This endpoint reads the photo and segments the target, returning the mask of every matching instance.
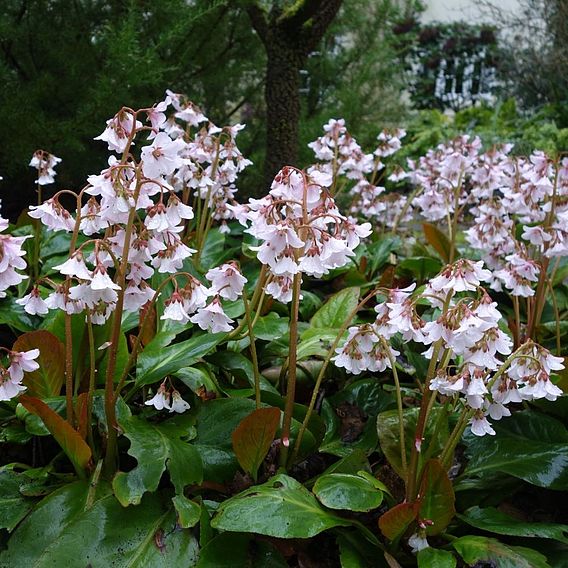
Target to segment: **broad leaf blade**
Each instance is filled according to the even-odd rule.
[[[221,504],[211,523],[216,529],[234,532],[250,532],[280,538],[310,538],[325,530],[339,526],[348,526],[351,522],[326,512],[309,491],[293,478],[282,474],[274,477],[265,484],[253,487],[229,499]]]
[[[523,547],[509,546],[491,538],[476,536],[464,536],[452,542],[453,547],[470,567],[479,562],[486,562],[490,563],[497,568],[550,568],[545,556],[533,550]]]
[[[256,410],[242,420],[232,434],[232,438],[233,448],[238,461],[244,471],[248,473],[256,480],[258,470],[268,451],[273,440],[280,422],[280,409],[272,407],[270,408],[261,408]]]
[[[568,545],[568,525],[536,522],[526,522],[515,518],[492,507],[484,508],[475,506],[470,508],[462,515],[458,515],[461,520],[474,527],[482,530],[508,536],[517,536],[521,537],[554,539]]]
[[[13,351],[27,351],[33,349],[39,349],[40,353],[36,360],[40,367],[36,371],[24,373],[23,383],[27,388],[27,394],[43,399],[59,395],[64,381],[65,365],[65,348],[62,342],[53,334],[44,330],[38,330],[25,333],[16,340],[13,347]]]
[[[397,540],[404,534],[411,524],[417,519],[420,503],[401,503],[392,508],[381,516],[378,521],[380,529],[384,536],[391,541]]]
[[[437,251],[440,256],[446,263],[449,262],[451,246],[447,236],[434,225],[429,223],[423,223],[423,229],[425,237],[428,243]]]
[[[78,474],[83,475],[91,459],[91,450],[79,433],[70,426],[65,420],[39,399],[25,395],[21,395],[18,400],[28,411],[40,417],[47,428],[72,462]]]
[[[178,494],[182,493],[185,486],[191,483],[198,483],[202,481],[203,470],[200,456],[198,452],[192,445],[180,438],[184,438],[188,434],[185,429],[174,424],[163,423],[158,425],[147,422],[135,416],[133,416],[119,423],[131,445],[128,453],[137,459],[138,465],[128,473],[118,472],[113,481],[113,489],[117,498],[123,506],[140,503],[143,495],[147,492],[152,492],[156,490],[163,473],[167,467],[172,482]]]
[[[338,329],[345,323],[349,315],[357,306],[359,299],[360,290],[356,287],[352,287],[341,291],[331,296],[327,302],[315,313],[310,322],[312,327],[319,328]]]
[[[447,473],[438,460],[431,460],[426,463],[422,476],[419,493],[421,500],[419,515],[421,520],[427,520],[433,522],[425,528],[427,535],[437,535],[444,531],[455,515],[455,498],[452,484]]]
[[[383,493],[362,476],[338,473],[320,475],[313,488],[313,492],[321,503],[325,506],[332,509],[341,509],[360,512],[368,512],[378,507],[382,503]]]
[[[188,340],[165,347],[150,345],[138,356],[136,386],[142,386],[151,384],[163,379],[163,378],[195,363],[202,357],[211,351],[227,334],[222,333],[197,335]]]

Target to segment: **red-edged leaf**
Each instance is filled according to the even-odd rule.
[[[38,370],[24,373],[23,383],[27,388],[27,394],[40,398],[46,398],[59,395],[64,381],[65,363],[65,346],[54,334],[44,330],[38,330],[22,334],[15,342],[12,349],[16,351],[28,351],[32,349],[39,349],[40,353],[36,360],[40,366]]]
[[[417,518],[420,505],[419,501],[414,503],[402,503],[397,505],[382,515],[379,519],[379,527],[384,536],[391,541],[398,539],[405,533],[407,529]]]
[[[244,471],[250,474],[256,480],[257,472],[268,451],[273,440],[280,422],[280,409],[272,407],[258,409],[254,411],[242,420],[232,434],[232,438],[233,448],[238,461]]]
[[[428,243],[437,251],[440,256],[446,263],[449,262],[451,245],[446,235],[434,225],[429,223],[423,223],[423,229],[425,237]]]
[[[438,460],[429,460],[426,464],[424,468],[420,485],[419,495],[421,500],[421,504],[419,514],[420,519],[424,521],[430,521],[434,524],[427,523],[426,531],[427,535],[437,535],[444,531],[455,515],[455,497],[452,484],[446,471]]]
[[[47,428],[72,462],[78,474],[84,476],[87,467],[91,459],[91,450],[79,433],[75,430],[60,416],[47,405],[39,399],[25,395],[20,395],[19,402],[30,412],[40,417]]]

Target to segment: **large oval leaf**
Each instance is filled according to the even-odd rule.
[[[0,566],[5,567],[47,568],[57,566],[90,566],[94,568],[138,568],[142,567],[163,568],[174,566],[195,567],[198,554],[198,543],[189,530],[176,529],[176,516],[170,501],[161,494],[147,495],[137,507],[123,508],[104,484],[98,488],[96,499],[89,495],[90,484],[80,482],[66,486],[42,500],[34,510],[18,527],[8,543],[8,549],[0,554]]]
[[[465,536],[451,542],[453,547],[469,566],[472,566],[479,562],[485,562],[489,563],[496,568],[550,568],[545,556],[531,549],[520,547],[506,545],[494,539],[477,536]]]
[[[341,327],[346,321],[349,315],[357,306],[359,299],[360,290],[356,287],[352,287],[343,290],[331,296],[327,302],[315,313],[310,322],[312,327],[321,328],[332,328],[336,329]]]
[[[155,491],[163,473],[167,467],[172,482],[178,494],[182,493],[185,486],[191,483],[198,483],[202,481],[203,470],[200,456],[197,450],[183,438],[188,436],[188,429],[172,420],[159,424],[150,423],[134,416],[120,422],[121,427],[131,443],[128,453],[137,459],[138,465],[128,473],[120,472],[116,475],[113,481],[113,489],[118,500],[125,506],[140,503],[142,496],[148,491]]]
[[[491,472],[503,472],[538,486],[558,490],[568,490],[568,431],[561,422],[549,416],[531,411],[524,411],[493,424],[497,436],[479,438],[469,431],[464,434],[469,462],[464,476],[478,475]]]
[[[258,469],[266,456],[280,423],[280,416],[281,412],[279,408],[270,407],[257,409],[242,420],[232,434],[232,438],[233,448],[238,461],[244,471],[252,475],[253,478],[256,482]]]
[[[188,340],[165,347],[159,345],[155,346],[151,344],[139,355],[137,363],[136,382],[137,386],[152,384],[181,369],[192,365],[205,355],[225,337],[224,333],[198,335]]]
[[[375,487],[366,479],[360,476],[340,473],[323,474],[318,478],[313,488],[314,493],[322,504],[331,509],[342,509],[361,512],[367,512],[378,507],[382,503],[383,493]]]
[[[461,520],[474,527],[483,530],[503,535],[525,537],[531,537],[553,539],[557,540],[568,545],[568,525],[537,522],[526,522],[515,518],[492,507],[484,508],[475,506],[470,508],[462,515],[458,515]]]
[[[27,394],[43,399],[59,395],[64,381],[65,365],[65,348],[62,342],[53,334],[43,329],[22,334],[15,342],[13,346],[13,351],[27,351],[33,349],[40,349],[40,354],[36,360],[40,367],[36,371],[24,373],[23,383],[27,388]]]
[[[282,474],[276,476],[263,485],[255,486],[229,499],[221,504],[211,523],[216,529],[234,532],[247,532],[261,534],[278,538],[310,538],[325,530],[339,526],[349,526],[349,521],[328,513],[319,504],[313,494],[291,477]]]

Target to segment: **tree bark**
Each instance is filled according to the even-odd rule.
[[[304,66],[308,56],[316,47],[336,15],[343,0],[298,0],[294,5],[294,9],[287,12],[274,6],[268,15],[257,3],[248,4],[247,10],[252,24],[264,44],[267,56],[265,92],[266,114],[266,154],[264,168],[265,186],[269,187],[276,173],[285,165],[298,166],[299,125],[301,105],[300,92],[300,71]]]

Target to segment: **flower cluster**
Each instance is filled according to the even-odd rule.
[[[268,196],[258,200],[251,199],[247,205],[233,208],[240,222],[251,225],[246,231],[261,241],[260,245],[254,248],[261,263],[268,268],[270,281],[265,291],[280,302],[287,303],[292,299],[292,282],[295,275],[304,274],[320,278],[331,270],[345,265],[354,254],[354,250],[362,239],[371,233],[370,223],[358,225],[354,219],[341,215],[325,183],[329,183],[331,179],[305,173],[290,167],[285,167],[275,177]]]
[[[543,398],[554,400],[563,393],[550,379],[551,372],[564,368],[562,358],[553,356],[549,351],[529,340],[512,354],[513,341],[498,327],[502,315],[480,283],[491,279],[491,272],[483,267],[483,263],[462,259],[443,269],[441,273],[429,281],[422,293],[414,293],[414,286],[389,291],[386,300],[374,307],[377,314],[374,323],[350,327],[345,345],[336,349],[335,364],[356,375],[364,371],[384,371],[399,354],[387,342],[395,335],[400,335],[405,342],[412,341],[429,346],[423,355],[438,362],[437,373],[430,381],[429,388],[445,396],[461,396],[463,402],[472,412],[471,428],[475,435],[495,434],[486,417],[496,420],[509,415],[508,403]],[[433,317],[428,321],[418,314],[416,307],[419,301],[426,301],[433,309]]]
[[[403,129],[384,130],[377,137],[378,145],[373,152],[365,154],[353,136],[346,130],[344,119],[331,119],[324,127],[324,135],[307,145],[313,150],[319,163],[308,169],[308,173],[318,180],[329,179],[328,185],[338,192],[348,185],[351,199],[350,213],[392,227],[399,215],[404,212],[405,219],[410,213],[406,205],[406,197],[392,192],[385,194],[385,187],[379,184],[385,169],[384,159],[394,155],[401,147],[401,140],[406,134]],[[393,182],[398,182],[407,176],[399,167],[395,167],[387,178]]]
[[[33,349],[25,352],[8,351],[8,359],[9,365],[6,367],[0,365],[0,401],[7,401],[17,396],[27,388],[22,384],[25,372],[33,372],[39,368],[39,364],[35,361],[41,352],[37,349]]]
[[[63,160],[43,150],[37,150],[33,155],[31,160],[29,166],[38,170],[38,176],[36,182],[39,185],[47,185],[53,183],[56,173],[54,169],[55,166]]]
[[[6,290],[11,286],[19,285],[27,276],[18,271],[26,269],[26,262],[24,259],[25,252],[22,247],[24,242],[29,236],[16,237],[9,234],[2,234],[8,227],[8,221],[0,216],[0,298],[6,297]]]
[[[181,96],[168,91],[166,99],[153,107],[136,111],[125,107],[107,122],[106,128],[97,139],[106,142],[110,151],[121,155],[109,157],[109,166],[99,174],[89,176],[88,185],[77,198],[79,206],[75,216],[59,203],[59,194],[39,205],[30,207],[30,216],[40,220],[49,230],[74,232],[73,241],[81,233],[91,238],[71,253],[70,258],[53,268],[66,278],[63,285],[44,280],[56,289],[44,300],[36,286],[20,302],[30,314],[44,314],[50,309],[61,309],[70,314],[86,312],[94,324],[103,324],[117,306],[121,289],[125,287],[123,305],[127,311],[137,311],[156,294],[148,282],[154,273],[174,274],[182,270],[185,261],[196,251],[188,246],[189,222],[194,219],[194,210],[188,203],[192,197],[205,203],[198,208],[202,215],[197,221],[200,228],[208,230],[213,220],[219,220],[226,231],[226,222],[233,214],[227,203],[233,199],[235,178],[250,162],[245,160],[235,144],[235,138],[242,125],[222,129],[215,126],[191,103]],[[205,329],[228,330],[228,318],[224,319],[219,303],[215,298],[207,307],[205,299],[209,293],[199,281],[190,279],[183,289],[177,289],[167,303],[163,318],[185,322],[199,309],[204,309],[193,321]],[[57,160],[43,152],[33,158],[42,167],[49,163],[51,168]],[[139,161],[132,153],[133,146],[147,133],[147,143],[141,148]],[[175,111],[169,120],[165,114],[170,106]],[[228,289],[214,291],[225,298]],[[201,126],[200,130],[194,133],[190,129]]]
[[[167,409],[169,412],[182,413],[189,409],[190,405],[184,400],[176,389],[169,389],[166,384],[166,380],[161,384],[156,393],[152,398],[145,401],[145,405],[152,406],[157,410]]]

